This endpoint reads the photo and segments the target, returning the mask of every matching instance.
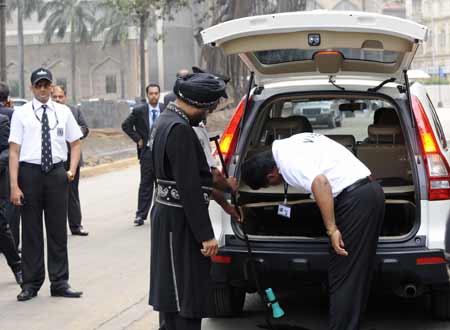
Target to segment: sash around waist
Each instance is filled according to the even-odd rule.
[[[156,192],[155,201],[161,204],[174,207],[182,208],[181,197],[177,188],[175,181],[156,179]],[[212,191],[212,187],[202,186],[203,196],[203,200],[206,205],[209,205],[210,195]]]

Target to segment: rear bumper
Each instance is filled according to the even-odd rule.
[[[256,269],[260,278],[268,285],[275,286],[301,286],[307,284],[321,284],[326,282],[329,257],[328,248],[302,250],[290,249],[285,250],[270,248],[271,249],[254,248],[253,257],[256,261]],[[423,264],[418,264],[417,258],[444,258],[444,252],[440,250],[431,250],[424,248],[409,248],[393,251],[380,249],[377,252],[374,279],[381,285],[394,288],[410,283],[429,288],[449,287],[449,275],[447,262]],[[231,263],[213,263],[213,279],[217,284],[226,283],[239,287],[244,287],[250,290],[254,289],[253,273],[250,268],[248,252],[245,247],[225,247],[220,249],[219,255],[231,257]]]

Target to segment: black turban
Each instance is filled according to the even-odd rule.
[[[176,95],[184,102],[198,108],[210,109],[216,106],[221,97],[227,98],[226,89],[226,84],[224,80],[217,76],[209,73],[193,73],[187,75],[184,77],[179,77],[176,81],[173,90]]]

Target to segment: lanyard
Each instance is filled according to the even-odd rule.
[[[284,204],[287,204],[288,200],[288,194],[287,196],[288,190],[288,185],[285,181],[283,184],[284,184]]]
[[[54,111],[55,119],[56,123],[55,124],[52,128],[49,127],[50,130],[53,130],[58,126],[59,122],[58,117],[56,113],[56,111]],[[41,118],[40,120],[38,116],[37,116],[35,108],[33,102],[32,105],[32,109],[35,116],[37,120],[41,123],[42,123]]]

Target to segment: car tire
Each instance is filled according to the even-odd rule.
[[[335,118],[330,118],[328,122],[328,128],[332,129],[335,128],[336,128],[336,123],[334,119]]]
[[[440,320],[450,320],[450,290],[443,290],[441,291],[433,291],[431,297],[431,307],[433,315],[434,318]]]
[[[212,290],[210,297],[209,309],[209,313],[208,313],[210,317],[232,317],[240,315],[242,313],[245,301],[246,294],[245,290],[238,288],[230,286],[223,287],[217,287]]]
[[[336,121],[336,127],[341,127],[342,125],[342,121]]]

